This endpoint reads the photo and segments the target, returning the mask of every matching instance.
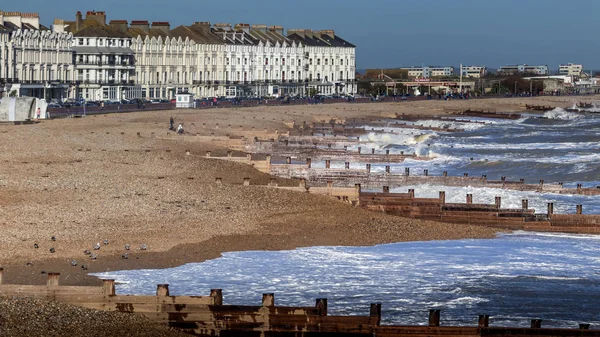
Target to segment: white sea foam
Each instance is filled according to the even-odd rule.
[[[566,120],[573,120],[580,119],[585,116],[577,113],[567,112],[565,109],[558,107],[553,110],[547,112],[543,114],[544,119],[545,118],[551,119]]]

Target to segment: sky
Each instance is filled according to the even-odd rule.
[[[362,0],[210,0],[107,0],[103,1],[79,0],[29,0],[25,3],[7,2],[0,5],[0,9],[6,11],[39,12],[42,24],[50,26],[55,18],[73,20],[78,9],[84,13],[89,10],[107,11],[107,20],[128,20],[169,21],[172,28],[198,21],[279,25],[289,28],[332,29],[342,38],[356,45],[357,69],[429,65],[483,65],[494,68],[510,64],[545,64],[555,71],[559,64],[570,63],[583,64],[585,69],[600,69],[600,43],[598,43],[600,27],[600,0],[505,0],[501,1],[479,0],[429,0],[425,1],[381,0],[366,1]]]

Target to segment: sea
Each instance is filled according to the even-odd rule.
[[[363,247],[313,247],[284,251],[253,251],[224,253],[222,257],[201,263],[192,263],[169,269],[118,271],[94,274],[98,277],[116,279],[119,294],[154,294],[157,284],[168,282],[172,295],[207,295],[211,288],[223,288],[224,304],[260,305],[262,293],[275,293],[276,305],[313,306],[316,298],[328,298],[330,315],[368,315],[370,303],[382,303],[382,324],[426,324],[429,309],[441,309],[442,325],[475,325],[479,314],[490,315],[490,325],[528,327],[531,319],[542,319],[547,327],[576,327],[580,323],[600,324],[600,236],[516,231],[498,235],[494,238],[444,241],[409,242]],[[403,172],[407,166],[413,174],[421,174],[426,168],[430,175],[441,175],[444,170],[450,175],[486,176],[490,179],[524,180],[536,184],[541,178],[547,183],[562,182],[565,187],[574,187],[580,182],[585,188],[600,185],[600,114],[580,114],[558,109],[540,114],[524,114],[517,120],[466,118],[460,121],[423,119],[412,124],[462,130],[458,132],[426,131],[416,129],[394,128],[395,121],[390,121],[385,133],[367,133],[361,137],[361,149],[373,148],[378,152],[415,153],[430,160],[410,160],[392,165],[392,171]],[[443,189],[448,202],[464,202],[466,193],[472,193],[474,203],[494,203],[494,196],[502,196],[503,207],[521,208],[521,199],[529,199],[529,206],[543,213],[548,202],[554,202],[555,213],[575,213],[575,205],[582,204],[584,213],[600,214],[600,197],[517,191],[471,186],[457,187],[420,185],[394,187],[391,191],[404,192],[413,187],[416,197],[434,197]],[[384,170],[385,164],[371,166],[373,170]],[[356,167],[364,168],[365,163],[351,163]],[[332,167],[343,167],[344,163],[334,163]],[[312,162],[316,168],[325,163]]]

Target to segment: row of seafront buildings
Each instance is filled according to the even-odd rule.
[[[455,70],[453,66],[422,66],[420,67],[404,67],[399,69],[408,71],[408,77],[418,77],[425,78],[451,76],[455,75]],[[509,65],[500,67],[497,71],[497,74],[502,75],[525,74],[540,76],[549,76],[549,69],[547,65],[532,65],[522,64],[520,65]],[[470,65],[471,66],[462,66],[459,72],[463,76],[470,78],[480,78],[484,76],[488,73],[487,67]],[[583,65],[579,64],[568,63],[559,66],[558,71],[558,75],[570,76],[574,76],[578,77],[583,75]]]
[[[112,20],[107,23],[105,12],[88,11],[85,16],[78,11],[73,21],[55,19],[51,30],[41,25],[38,13],[0,12],[0,95],[32,96],[53,100],[63,100],[69,98],[82,98],[88,100],[115,100],[136,98],[155,99],[170,99],[178,92],[189,92],[199,97],[217,97],[306,95],[310,93],[330,94],[355,94],[357,86],[356,81],[355,46],[336,35],[333,30],[289,29],[286,35],[282,26],[251,25],[242,23],[234,25],[197,22],[189,26],[181,26],[171,29],[169,22],[160,22]]]

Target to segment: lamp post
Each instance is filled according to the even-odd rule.
[[[514,94],[516,98],[517,95],[517,85],[518,81],[515,81],[514,84],[515,89],[514,90]]]

